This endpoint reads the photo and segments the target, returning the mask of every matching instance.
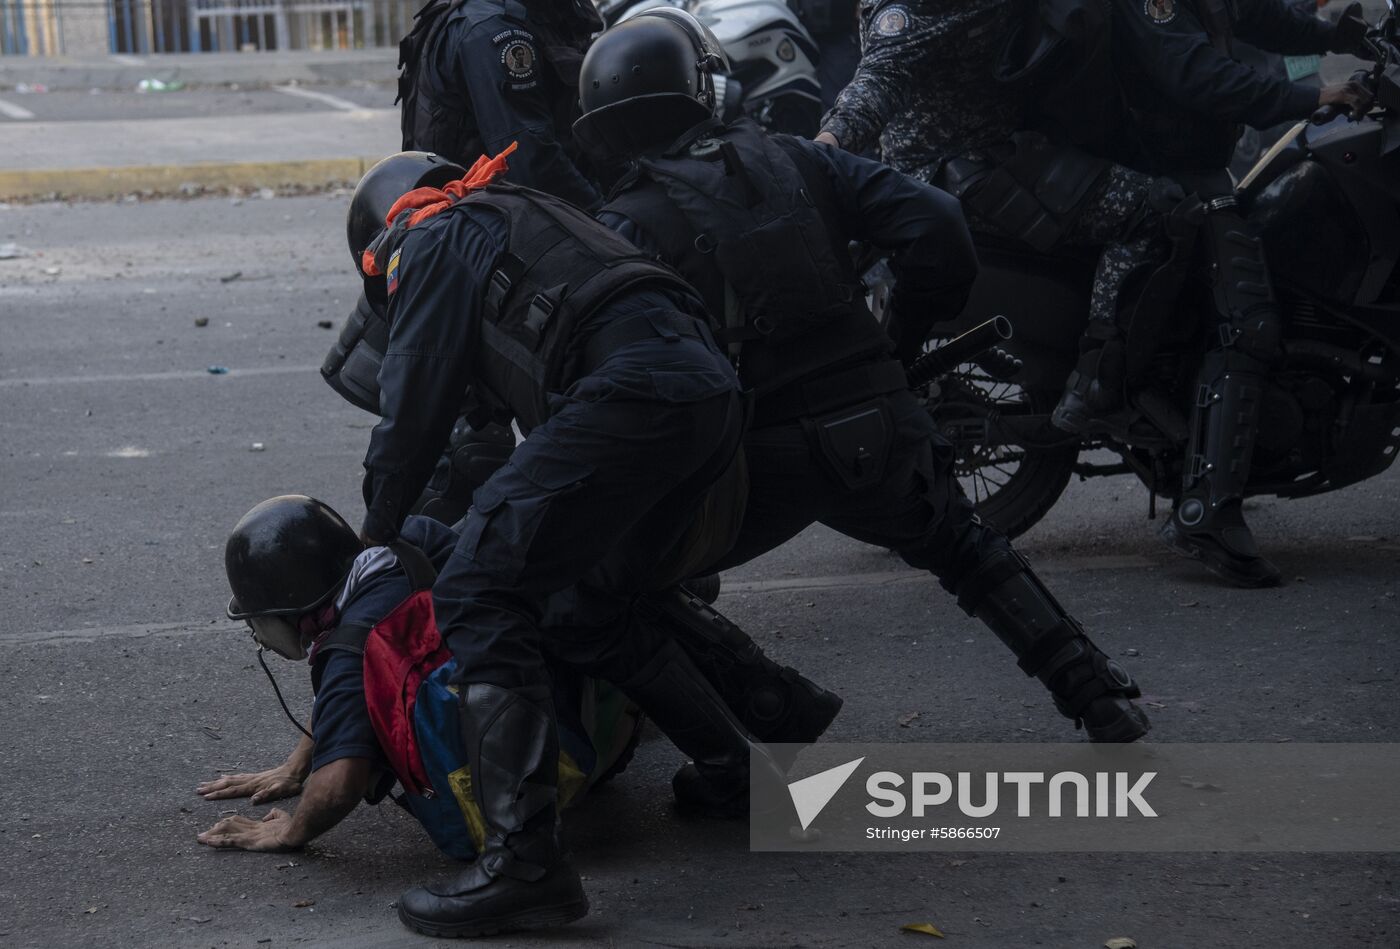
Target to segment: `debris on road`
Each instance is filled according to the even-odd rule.
[[[944,933],[943,933],[931,923],[924,922],[920,923],[909,923],[905,924],[900,927],[901,931],[911,932],[924,934],[940,938],[946,938]]]
[[[239,279],[243,276],[242,271],[236,271],[231,274],[219,278],[220,282],[225,284],[230,283]]]
[[[61,272],[61,267],[55,266],[52,266],[43,268],[43,274],[47,276],[58,276]]]
[[[1132,939],[1128,937],[1114,937],[1105,941],[1104,945],[1105,949],[1137,949],[1137,943]]]
[[[194,325],[201,328],[209,326],[209,317],[196,317],[194,320]]]
[[[18,94],[44,94],[48,92],[47,85],[40,83],[17,83],[14,88],[14,92]]]
[[[917,711],[913,711],[900,716],[897,721],[901,727],[910,727],[912,723],[920,717],[921,713]]]
[[[137,84],[136,91],[141,93],[158,92],[175,92],[184,89],[184,82],[177,80],[166,81],[156,78],[141,79]]]
[[[229,371],[228,367],[219,365],[211,365],[207,367],[207,373],[215,375],[223,375],[228,373]]]
[[[315,905],[315,899],[303,899],[296,901],[293,905],[294,908],[307,908]]]
[[[316,323],[318,327],[324,329],[333,329],[333,322],[330,320],[320,320]]]
[[[256,452],[260,452],[265,451],[265,444],[261,442],[253,442],[250,447],[250,451]]]
[[[0,260],[17,259],[25,256],[24,252],[19,248],[18,244],[12,242],[0,244]]]

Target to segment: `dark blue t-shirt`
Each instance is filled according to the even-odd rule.
[[[388,771],[388,765],[370,721],[364,692],[363,659],[361,655],[341,649],[329,649],[317,655],[313,668],[313,682],[317,683],[312,718],[313,750],[312,771],[343,758],[368,758],[377,770]],[[413,592],[402,565],[395,565],[359,584],[344,607],[339,622],[373,627]],[[401,534],[404,539],[422,549],[437,569],[441,570],[457,541],[457,535],[444,525],[430,518],[411,516],[405,521]]]

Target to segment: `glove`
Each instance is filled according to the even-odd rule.
[[[1375,53],[1366,41],[1366,37],[1369,27],[1363,16],[1361,3],[1353,2],[1344,10],[1334,26],[1329,52],[1349,54],[1368,61],[1374,61]]]

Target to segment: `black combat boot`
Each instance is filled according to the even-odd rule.
[[[1122,416],[1124,408],[1123,394],[1125,354],[1123,344],[1115,328],[1102,326],[1103,320],[1092,321],[1081,344],[1081,355],[1075,370],[1068,377],[1066,389],[1051,416],[1051,423],[1058,429],[1075,434],[1107,432],[1121,429],[1126,423]]]
[[[1015,654],[1025,674],[1036,676],[1049,689],[1060,712],[1084,728],[1090,739],[1097,742],[1130,742],[1142,737],[1151,728],[1146,714],[1132,702],[1141,692],[1123,666],[1100,651],[1088,638],[1080,624],[1065,611],[1030,568],[1028,561],[1011,549],[997,549],[987,555],[955,585],[960,607],[986,624]]]
[[[742,630],[701,599],[680,588],[644,598],[638,605],[638,616],[643,622],[655,625],[680,644],[702,674],[751,735],[764,743],[811,744],[823,734],[841,709],[843,699],[812,682],[792,668],[778,665]]]
[[[462,731],[470,761],[472,791],[485,825],[486,841],[475,862],[454,880],[432,887],[415,887],[399,897],[398,912],[401,922],[421,934],[438,937],[470,937],[560,925],[585,916],[589,906],[578,875],[560,849],[556,834],[557,786],[559,749],[555,723],[547,698],[537,699],[489,684],[475,683],[463,687],[461,715]]]
[[[616,683],[682,752],[693,760],[673,777],[673,786],[679,810],[693,816],[736,818],[748,816],[750,780],[785,781],[783,770],[764,747],[756,743],[688,656],[675,642],[664,642],[643,668],[625,681]]]
[[[1262,366],[1237,353],[1211,352],[1203,362],[1185,470],[1184,489],[1170,517],[1159,531],[1161,538],[1179,552],[1200,562],[1209,570],[1236,586],[1254,588],[1278,585],[1282,576],[1277,567],[1262,557],[1242,513],[1242,498],[1253,453],[1261,398],[1266,378],[1257,369]]]

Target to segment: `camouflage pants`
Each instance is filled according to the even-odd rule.
[[[1166,258],[1169,248],[1158,214],[1146,208],[1152,177],[1120,165],[1113,164],[1064,233],[1060,246],[1067,248],[1101,248],[1092,287],[1089,308],[1089,319],[1114,321],[1119,309],[1118,298],[1126,280],[1136,269],[1159,264]],[[1011,235],[995,224],[969,211],[968,218],[971,229],[1006,237]]]

